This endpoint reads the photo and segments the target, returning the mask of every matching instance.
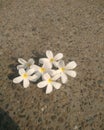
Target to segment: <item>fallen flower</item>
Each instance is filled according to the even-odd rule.
[[[52,79],[48,73],[47,73],[43,75],[43,78],[44,80],[38,83],[37,86],[40,88],[48,87],[46,89],[46,94],[48,94],[52,92],[53,91],[53,87],[57,89],[59,89],[61,87],[61,83],[56,82],[57,78],[53,77]]]
[[[52,65],[54,65],[56,67],[57,66],[57,62],[63,58],[63,54],[61,53],[59,53],[54,56],[53,55],[52,51],[48,50],[47,49],[46,54],[47,58],[41,58],[40,57],[39,62],[43,64],[44,63],[49,64],[49,65],[52,69]]]
[[[57,79],[61,77],[61,79],[62,83],[66,83],[68,79],[67,76],[68,75],[72,77],[76,77],[76,72],[71,69],[74,69],[77,65],[75,61],[69,62],[65,67],[65,64],[63,60],[62,60],[60,61],[59,61],[58,65],[57,63],[58,70],[54,71],[54,74],[53,74],[56,78],[57,76]]]
[[[33,65],[29,68],[33,69],[38,78],[38,79],[42,76],[43,79],[43,75],[46,73],[52,74],[51,73],[54,71],[50,69],[52,68],[48,65],[50,64],[43,64],[42,67],[41,67],[37,65]]]
[[[15,83],[19,83],[23,81],[23,84],[24,88],[30,87],[29,86],[30,82],[28,81],[33,81],[37,79],[37,76],[35,75],[31,75],[35,72],[34,71],[33,69],[28,69],[30,70],[26,71],[22,68],[23,69],[19,69],[19,75],[21,75],[13,79],[14,84]]]
[[[21,58],[18,58],[18,62],[22,65],[17,65],[17,69],[19,69],[23,68],[28,70],[29,69],[31,68],[29,67],[35,63],[34,59],[31,58],[27,61]]]

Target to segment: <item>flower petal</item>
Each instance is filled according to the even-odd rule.
[[[53,64],[57,69],[58,67],[58,62],[53,62]]]
[[[55,71],[57,70],[47,69],[47,73],[51,76],[54,76],[55,75]]]
[[[35,62],[33,58],[30,58],[28,61],[29,64],[33,65]]]
[[[61,77],[62,83],[66,83],[68,79],[67,80],[67,75],[63,73],[62,73]]]
[[[28,62],[22,58],[18,58],[18,62],[22,64],[26,64]]]
[[[47,81],[42,81],[36,85],[40,88],[46,87],[45,86],[47,85]]]
[[[57,89],[59,89],[61,87],[61,83],[56,82],[52,82],[52,85]]]
[[[71,62],[70,62],[66,65],[66,69],[74,69],[77,65],[78,64],[74,61]]]
[[[22,68],[26,68],[25,67],[24,65],[17,65],[17,68],[18,70]]]
[[[62,59],[63,58],[63,54],[62,53],[58,53],[54,58],[56,61]]]
[[[53,80],[55,81],[61,77],[60,73],[55,75],[52,77],[52,81]]]
[[[35,72],[39,70],[40,67],[36,65],[33,65],[29,68],[34,69]]]
[[[19,70],[19,74],[22,75],[27,72],[22,68],[20,69]]]
[[[48,50],[46,51],[46,55],[49,59],[52,58],[53,58],[53,54],[52,51]]]
[[[28,75],[31,75],[35,72],[34,69],[29,69],[27,72]]]
[[[31,76],[30,75],[28,79],[33,82],[36,82],[41,76],[41,74],[39,73],[35,73],[35,74]]]
[[[51,84],[48,84],[47,88],[46,89],[46,94],[48,94],[52,92],[53,88]]]
[[[67,74],[72,77],[76,77],[76,72],[71,70],[65,72],[67,73]]]
[[[58,70],[53,71],[53,75],[60,74],[60,69],[56,69]]]
[[[43,66],[42,67],[47,69],[51,69],[52,67],[52,63],[48,62],[44,62]]]
[[[29,76],[28,79],[31,81],[36,81],[38,78],[38,76],[34,74],[33,76]]]
[[[43,79],[46,80],[48,80],[50,77],[51,76],[47,73],[43,75]]]
[[[20,76],[13,79],[14,84],[15,83],[19,83],[24,79]]]
[[[63,60],[60,60],[57,65],[59,68],[65,67],[65,64]]]
[[[39,64],[40,62],[41,64],[49,62],[49,59],[45,58],[40,58],[39,60]]]
[[[23,84],[24,88],[25,88],[29,87],[29,83],[30,85],[29,80],[30,79],[25,79],[24,81],[23,79]]]
[[[39,72],[35,73],[35,74],[39,80],[40,76],[41,78],[41,73]]]

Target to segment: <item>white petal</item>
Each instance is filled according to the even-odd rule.
[[[51,76],[54,76],[55,72],[55,70],[49,69],[47,69],[47,73]]]
[[[36,85],[40,88],[46,87],[45,86],[47,85],[47,81],[42,81]]]
[[[25,88],[29,87],[29,83],[30,84],[28,79],[24,79],[26,80],[23,80],[23,84],[24,88]]]
[[[35,62],[33,58],[30,58],[28,61],[29,64],[33,65]]]
[[[73,62],[69,62],[66,66],[66,69],[74,69],[77,65],[75,61],[71,61]]]
[[[57,89],[59,89],[61,87],[61,83],[56,82],[52,82],[52,85]]]
[[[58,62],[53,62],[53,64],[57,69],[58,67]]]
[[[53,58],[53,54],[52,51],[48,50],[46,51],[46,55],[49,59],[52,58]]]
[[[19,83],[24,79],[20,76],[13,79],[14,84],[15,83]]]
[[[59,69],[57,70],[52,71],[52,76],[54,76],[58,74],[60,74],[60,70]]]
[[[49,59],[45,58],[40,58],[39,60],[39,64],[40,62],[41,64],[49,62]]]
[[[67,73],[67,74],[72,77],[76,77],[76,72],[71,70],[65,72]]]
[[[47,88],[46,89],[46,94],[48,94],[52,92],[53,88],[51,84],[48,84]]]
[[[43,66],[41,67],[51,69],[52,67],[52,63],[48,62],[44,62]]]
[[[19,74],[22,75],[27,72],[22,68],[20,69],[19,70]]]
[[[18,58],[18,62],[22,64],[26,64],[28,62],[22,58]]]
[[[35,82],[41,77],[40,73],[35,73],[35,74],[31,76],[30,75],[28,79],[33,82]]]
[[[22,68],[26,68],[25,67],[24,65],[17,65],[17,68],[18,70]]]
[[[29,79],[31,81],[35,81],[39,78],[34,74],[33,76],[29,76],[28,80]]]
[[[61,53],[59,53],[54,57],[56,61],[62,59],[63,58],[63,54]]]
[[[50,77],[51,76],[47,73],[43,75],[43,79],[46,80],[48,80]]]
[[[28,75],[31,75],[35,72],[34,69],[29,69],[27,72]]]
[[[29,68],[34,69],[35,72],[39,70],[40,67],[36,65],[33,65]]]
[[[65,67],[65,64],[63,60],[60,60],[58,63],[58,67],[61,67],[59,68]]]
[[[55,75],[52,77],[52,81],[53,80],[55,81],[61,77],[60,73]]]
[[[67,75],[63,73],[62,73],[61,77],[62,83],[66,83],[68,79],[67,80]]]
[[[41,73],[39,72],[35,73],[35,74],[37,77],[38,80],[41,76]]]

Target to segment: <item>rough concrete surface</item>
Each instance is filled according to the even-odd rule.
[[[0,130],[68,130],[104,130],[104,0],[0,0],[0,111],[1,115],[0,120]],[[20,84],[13,84],[12,79],[17,75],[16,71],[17,59],[21,57],[27,60],[31,57],[35,59],[45,55],[46,50],[52,50],[55,54],[61,51],[64,55],[64,59],[66,63],[73,60],[77,62],[78,65],[76,69],[77,73],[77,77],[73,78],[69,77],[68,83],[62,86],[59,90],[55,91],[48,95],[46,95],[42,89],[37,88],[36,84],[31,83],[30,87],[26,89]],[[8,124],[6,121],[8,120],[8,115],[10,119]],[[16,127],[10,127],[13,123]],[[4,119],[6,123],[2,123]]]

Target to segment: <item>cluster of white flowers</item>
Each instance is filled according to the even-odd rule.
[[[55,80],[61,79],[62,83],[65,84],[68,80],[67,74],[68,75],[72,77],[76,77],[76,72],[73,70],[77,65],[75,61],[69,62],[66,66],[62,58],[63,58],[63,54],[61,53],[59,53],[56,55],[54,57],[52,51],[48,50],[46,52],[46,58],[40,58],[39,60],[39,64],[40,62],[41,66],[36,65],[34,59],[32,59],[32,58],[27,61],[21,58],[18,59],[18,62],[22,65],[18,65],[17,68],[19,72],[19,76],[13,79],[14,84],[15,83],[19,83],[23,81],[23,85],[25,89],[26,88],[29,87],[30,81],[35,82],[40,78],[43,79],[37,85],[38,88],[42,88],[46,87],[46,94],[48,94],[52,92],[53,90],[53,86],[55,89],[59,89],[61,87],[61,83],[60,83]]]

